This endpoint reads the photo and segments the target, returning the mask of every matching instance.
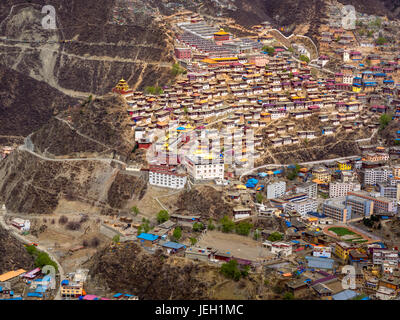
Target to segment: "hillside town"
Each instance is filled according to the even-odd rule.
[[[112,92],[123,99],[127,106],[126,114],[129,119],[129,130],[134,133],[133,157],[122,167],[124,172],[145,181],[148,202],[157,203],[157,208],[139,201],[122,215],[94,215],[101,239],[106,239],[108,253],[138,245],[151,256],[159,252],[166,256],[221,268],[232,264],[244,273],[261,273],[264,280],[262,285],[280,299],[335,300],[400,300],[400,294],[400,95],[400,24],[382,17],[358,14],[354,30],[343,28],[337,8],[332,8],[329,23],[323,26],[317,46],[310,37],[286,36],[267,22],[242,30],[248,36],[238,36],[226,26],[213,24],[199,14],[184,10],[172,17],[176,61],[171,70],[176,80],[172,85],[146,87],[143,91],[131,88],[128,80],[118,78]],[[64,271],[57,261],[54,275],[43,268],[46,264],[35,261],[35,269],[10,270],[0,275],[0,300],[141,300],[137,292],[100,291],[90,284],[91,276],[88,269],[76,265]],[[3,205],[0,215],[0,225],[25,240],[25,247],[32,256],[39,258],[37,239],[32,231],[33,217],[11,215]],[[0,162],[5,160],[19,146],[15,145],[0,148]],[[85,249],[88,245],[76,245],[68,249],[70,256]],[[128,19],[115,17],[115,24]],[[144,210],[152,211],[153,216],[143,214]],[[259,300],[268,297],[258,294]]]

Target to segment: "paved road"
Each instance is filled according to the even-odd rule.
[[[61,300],[60,287],[61,289],[61,281],[65,278],[65,274],[64,270],[62,266],[58,261],[56,256],[38,243],[37,249],[44,252],[48,254],[51,259],[57,264],[58,268],[60,282],[58,286],[57,292],[55,297],[54,300]],[[4,210],[0,210],[0,224],[2,227],[10,232],[10,234],[22,242],[26,244],[32,243],[32,241],[18,233],[17,230],[12,228],[5,223],[5,221],[4,216],[6,212]]]

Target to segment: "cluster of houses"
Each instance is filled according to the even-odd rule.
[[[0,300],[47,300],[54,296],[56,285],[54,286],[56,279],[52,275],[43,273],[41,268],[36,268],[30,271],[27,271],[23,269],[19,269],[14,271],[10,271],[0,275]]]
[[[131,90],[123,78],[113,90],[124,97],[129,107],[127,111],[131,119],[131,126],[135,133],[135,139],[140,149],[151,149],[155,156],[163,155],[164,161],[153,161],[147,169],[149,183],[155,186],[182,189],[190,177],[193,181],[204,180],[226,179],[227,151],[235,155],[234,168],[247,165],[250,158],[256,160],[265,155],[265,148],[297,144],[302,141],[343,132],[369,131],[371,135],[379,126],[379,116],[400,105],[400,88],[394,79],[400,75],[400,56],[391,60],[377,54],[366,57],[354,50],[344,50],[342,54],[345,62],[337,72],[326,78],[316,77],[307,63],[296,60],[288,49],[276,46],[273,56],[261,51],[262,43],[251,39],[237,39],[226,31],[196,20],[177,24],[179,33],[175,52],[177,59],[187,68],[187,73],[180,76],[175,84],[165,88],[157,95]],[[230,139],[233,146],[228,150],[214,150],[211,155],[205,142],[199,139],[204,136],[210,141]],[[172,150],[183,149],[196,138],[200,141],[197,150],[186,150],[184,155],[174,163],[168,160]],[[318,118],[318,124],[307,130],[298,130],[298,124],[309,117]],[[335,29],[333,36],[337,34],[344,42],[347,38],[343,30]],[[249,145],[245,135],[254,130],[254,141]],[[223,128],[216,133],[209,127],[216,125]],[[328,62],[329,56],[320,56],[319,61]],[[369,65],[359,64],[365,57]],[[277,125],[275,119],[285,123]]]

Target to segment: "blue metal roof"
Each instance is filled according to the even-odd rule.
[[[332,296],[332,299],[335,300],[349,300],[359,295],[358,293],[352,290],[347,289]]]
[[[168,248],[174,249],[178,249],[185,248],[185,245],[178,243],[169,241],[169,242],[164,243],[162,246]]]
[[[152,234],[145,233],[141,233],[137,238],[143,240],[153,241],[157,240],[159,236]]]
[[[27,292],[27,297],[36,297],[40,298],[44,296],[40,293],[34,292],[29,292],[28,294]]]

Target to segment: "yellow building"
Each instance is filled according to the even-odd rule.
[[[352,168],[351,164],[347,162],[343,161],[338,161],[338,169],[342,171],[351,170]]]
[[[113,91],[122,92],[131,90],[130,89],[128,83],[123,79],[121,79],[116,86]]]
[[[343,261],[347,261],[347,260],[349,256],[349,252],[354,248],[348,244],[344,242],[337,242],[335,248],[335,255]]]
[[[327,183],[331,181],[331,173],[327,170],[323,168],[319,168],[315,170],[313,170],[313,174],[314,178],[320,181]]]
[[[83,294],[83,284],[78,282],[71,282],[67,280],[65,280],[62,282],[66,281],[65,283],[61,285],[61,296],[65,298],[77,298]]]

